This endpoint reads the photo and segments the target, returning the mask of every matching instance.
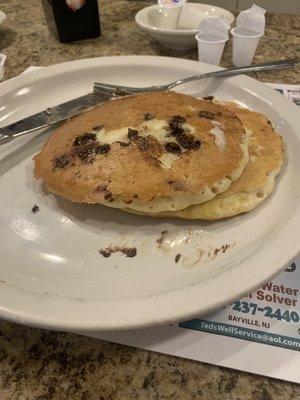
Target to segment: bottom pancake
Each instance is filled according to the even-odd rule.
[[[232,111],[239,117],[250,136],[249,154],[250,156],[249,161],[241,177],[233,183],[228,190],[218,195],[213,199],[202,204],[194,205],[179,211],[154,214],[150,216],[161,217],[177,217],[187,219],[197,219],[214,220],[233,216],[253,210],[256,207],[270,195],[274,189],[275,179],[279,172],[283,161],[283,145],[281,136],[276,133],[267,118],[261,114],[239,107],[233,103],[227,103],[226,107]],[[125,211],[132,212],[130,209]]]

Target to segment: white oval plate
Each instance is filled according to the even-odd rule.
[[[299,109],[272,89],[248,77],[241,76],[224,80],[220,79],[195,82],[181,88],[183,92],[200,96],[212,94],[221,99],[232,99],[266,114],[284,138],[287,150],[286,162],[272,197],[256,210],[247,214],[219,222],[185,221],[174,219],[155,219],[131,215],[100,206],[74,204],[45,192],[33,177],[33,155],[39,150],[47,134],[34,134],[15,140],[0,148],[0,207],[1,253],[0,274],[0,313],[1,317],[22,323],[65,330],[96,330],[137,328],[179,320],[208,312],[250,292],[278,273],[298,252],[300,232],[299,194],[300,149],[299,140]],[[1,84],[0,111],[0,124],[4,125],[53,105],[89,92],[94,81],[140,86],[164,83],[202,72],[213,71],[216,67],[192,61],[170,58],[132,56],[88,59],[53,66],[17,77]],[[137,257],[127,258],[118,253],[103,259],[98,250],[110,245],[137,246]],[[156,242],[164,230],[168,230],[166,248],[160,248]],[[215,257],[215,249],[225,245],[230,246],[224,254],[221,250]],[[35,203],[41,208],[37,214],[32,214],[31,209]],[[182,253],[180,261],[175,264],[175,255]]]

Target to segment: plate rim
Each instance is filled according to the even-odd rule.
[[[37,301],[39,294],[35,293],[24,294],[20,292],[16,293],[6,286],[1,286],[0,316],[5,319],[32,326],[75,331],[84,331],[119,330],[139,328],[143,328],[191,318],[196,315],[207,313],[242,296],[251,292],[274,277],[284,268],[291,259],[299,254],[299,246],[296,250],[296,244],[286,243],[284,256],[273,251],[272,254],[277,253],[272,266],[272,271],[264,269],[264,262],[258,256],[259,252],[254,254],[251,258],[252,267],[247,288],[240,290],[236,282],[236,268],[228,269],[226,275],[226,280],[231,278],[234,283],[229,292],[219,285],[217,291],[212,285],[211,289],[215,295],[214,300],[209,306],[201,307],[200,290],[202,297],[207,291],[207,287],[203,287],[203,282],[181,288],[171,290],[173,295],[182,290],[184,294],[188,289],[189,304],[193,304],[193,307],[189,306],[189,313],[177,303],[178,308],[174,314],[176,303],[173,296],[172,304],[167,305],[169,291],[145,298],[142,303],[144,308],[140,314],[137,322],[136,315],[130,311],[120,323],[113,319],[95,322],[94,316],[99,309],[95,304],[100,300],[75,301],[71,300],[73,308],[77,312],[67,319],[60,317],[52,317],[42,312],[38,315],[33,312],[16,310],[11,306],[4,306],[2,302],[4,292],[9,296],[16,295]],[[38,79],[55,75],[62,71],[75,70],[80,67],[96,65],[100,67],[104,64],[111,63],[119,64],[120,62],[140,64],[155,65],[159,62],[165,64],[172,62],[172,67],[176,64],[182,68],[191,69],[193,72],[200,62],[170,57],[148,56],[111,56],[78,60],[54,65],[16,77],[1,83],[2,93],[11,91],[20,84],[29,83]],[[255,91],[255,95],[260,95],[261,91],[268,92],[262,97],[271,96],[271,104],[275,105],[275,109],[280,106],[281,113],[284,112],[285,116],[299,141],[300,134],[296,129],[298,120],[296,114],[297,106],[268,86],[252,78],[243,75],[230,78],[246,89]],[[286,235],[293,236],[296,243],[296,236],[300,226],[300,206],[298,206],[296,216],[289,224],[284,226],[281,232],[272,241],[272,248],[278,249],[282,243],[280,239],[284,230]],[[150,317],[144,310],[158,309],[160,304],[164,304],[164,315],[157,316],[155,311]],[[57,299],[43,297],[43,303],[46,307],[50,305],[55,308]],[[78,312],[82,307],[81,316],[86,309],[93,310],[93,317],[86,317],[80,320]],[[127,301],[126,309],[131,306],[137,301],[141,308],[141,298],[134,298]],[[200,63],[209,72],[220,68],[208,64]],[[60,298],[66,305],[70,306],[70,298]],[[259,282],[254,274],[259,270],[260,276]],[[219,274],[214,280],[218,280],[225,274]],[[111,301],[104,306],[114,305],[115,301]],[[125,312],[121,306],[120,315]],[[249,259],[243,263],[249,264]],[[206,286],[208,281],[204,281]]]

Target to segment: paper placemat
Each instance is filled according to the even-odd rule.
[[[83,333],[86,335],[114,342],[158,352],[191,359],[289,381],[300,383],[300,325],[299,321],[300,311],[299,303],[300,271],[300,257],[298,257],[277,277],[250,295],[239,300],[213,313],[171,326],[164,326],[140,330],[134,330],[125,332]]]

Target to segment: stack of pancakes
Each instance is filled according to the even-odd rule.
[[[97,203],[135,213],[152,216],[176,217],[192,219],[217,219],[231,216],[251,210],[259,204],[272,192],[275,180],[283,161],[283,150],[282,139],[274,130],[270,122],[261,114],[239,107],[233,103],[219,103],[210,98],[200,99],[174,92],[158,92],[128,96],[107,102],[65,123],[51,136],[35,159],[35,174],[37,178],[41,177],[50,191],[77,203]]]

